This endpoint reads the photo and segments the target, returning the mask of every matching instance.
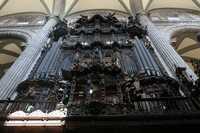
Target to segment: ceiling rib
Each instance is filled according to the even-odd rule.
[[[132,13],[126,5],[123,0],[118,0],[119,2],[126,11],[130,14],[132,14]]]
[[[67,16],[77,4],[79,1],[80,0],[74,0],[73,2],[67,11],[66,10],[65,16]],[[66,4],[67,4],[67,3],[66,2]]]
[[[48,14],[49,15],[51,15],[51,12],[49,8],[44,0],[40,0],[40,1],[44,7]]]
[[[149,0],[148,4],[147,5],[144,10],[147,11],[148,11],[150,7],[154,1],[155,0]]]
[[[198,61],[196,62],[200,61],[199,59],[194,58],[186,56],[180,56],[187,62]]]
[[[4,1],[0,6],[0,10],[7,4],[9,0],[4,0]]]
[[[194,4],[200,8],[200,2],[197,0],[191,0],[195,3]]]
[[[52,11],[52,15],[55,11],[55,7],[56,9],[55,4],[56,0],[53,0],[53,4]]]
[[[7,50],[3,49],[0,49],[0,53],[3,54],[10,55],[8,56],[18,57],[19,55],[19,54],[12,51]]]
[[[199,48],[200,48],[200,46],[198,44],[194,44],[194,45],[189,46],[182,49],[178,50],[178,53],[182,55],[183,54],[184,54],[193,50],[195,50]]]

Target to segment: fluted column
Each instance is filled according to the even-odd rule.
[[[30,74],[31,71],[37,61],[37,60],[40,56],[42,50],[48,38],[48,36],[53,27],[56,25],[57,21],[57,19],[55,18],[50,18],[49,20],[43,28],[36,34],[31,38],[33,39],[28,42],[28,45],[25,50],[16,61],[8,71],[5,75],[0,81],[0,99],[5,99],[12,96],[16,89],[16,88],[19,84],[20,83],[27,78],[28,74]]]
[[[187,64],[175,50],[171,45],[170,37],[168,34],[164,33],[155,26],[145,14],[144,10],[143,9],[142,1],[140,0],[130,0],[131,7],[134,14],[139,14],[140,21],[143,26],[147,26],[148,34],[156,49],[162,57],[162,58],[168,66],[175,76],[176,67],[183,67],[187,69],[186,72],[188,76],[189,79],[194,81],[197,80],[198,77],[196,75],[192,70]]]
[[[186,72],[188,76],[188,78],[192,80],[196,80],[197,78],[196,74],[192,71],[192,70],[186,63],[182,58],[171,45],[170,37],[168,34],[164,33],[160,30],[151,22],[147,16],[143,15],[140,16],[141,23],[143,26],[147,26],[148,34],[148,35],[153,43],[153,44],[158,52],[159,52],[163,59],[166,63],[172,72],[175,74],[176,68],[177,67],[182,67],[187,68]]]

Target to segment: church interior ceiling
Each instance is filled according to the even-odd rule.
[[[4,16],[5,15],[18,13],[25,12],[41,12],[46,14],[50,14],[54,13],[55,8],[55,0],[28,0],[30,1],[24,0],[13,0],[0,0],[0,16]],[[116,10],[128,13],[130,13],[132,9],[129,0],[108,0],[110,1],[104,0],[100,0],[102,1],[96,0],[65,0],[65,10],[62,12],[65,14],[70,14],[86,10],[103,9],[107,9]],[[166,1],[160,0],[142,0],[143,7],[146,12],[156,9],[173,8],[185,9],[189,9],[199,11],[200,1],[200,0],[164,0]],[[106,3],[107,4],[102,4],[102,3]]]

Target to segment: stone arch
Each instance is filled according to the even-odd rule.
[[[198,64],[200,63],[200,46],[199,42],[197,42],[196,36],[200,31],[200,27],[196,25],[180,25],[178,26],[172,26],[169,28],[168,29],[171,41],[171,43],[174,47],[176,50],[189,65],[193,70],[197,72],[199,68]]]
[[[4,29],[6,30],[0,30],[0,80],[6,72],[12,65],[21,54],[24,50],[25,48],[28,44],[31,38],[31,34],[26,31],[21,30],[8,30]]]
[[[30,31],[17,29],[16,30],[14,29],[1,29],[0,32],[0,38],[13,38],[20,39],[27,43],[29,43],[30,39],[31,40],[34,33]]]

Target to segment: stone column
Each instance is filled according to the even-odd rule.
[[[130,0],[132,10],[135,14],[139,14],[140,21],[143,26],[147,27],[148,33],[148,35],[153,43],[154,46],[161,56],[174,75],[175,76],[176,67],[184,67],[187,69],[186,72],[188,76],[188,80],[189,79],[192,81],[194,81],[198,79],[198,78],[194,72],[192,70],[182,58],[171,45],[171,40],[170,35],[167,34],[157,28],[146,15],[143,9],[142,2],[141,0]]]
[[[57,18],[50,18],[48,22],[46,24],[37,34],[33,35],[32,40],[29,41],[25,50],[24,51],[12,66],[3,77],[0,81],[0,99],[5,99],[12,96],[13,95],[15,91],[17,86],[24,80],[25,80],[30,73],[33,68],[35,64],[39,58],[42,50],[45,45],[48,38],[49,34],[54,26],[55,26],[57,22]]]
[[[153,44],[162,57],[163,59],[166,63],[172,72],[175,74],[176,68],[177,67],[182,67],[186,68],[186,72],[188,76],[188,80],[189,79],[193,81],[197,80],[198,78],[194,72],[192,70],[182,58],[171,45],[171,40],[170,35],[167,34],[157,28],[149,19],[146,15],[141,15],[140,18],[141,23],[143,26],[147,26],[148,34],[148,35],[153,43]]]

